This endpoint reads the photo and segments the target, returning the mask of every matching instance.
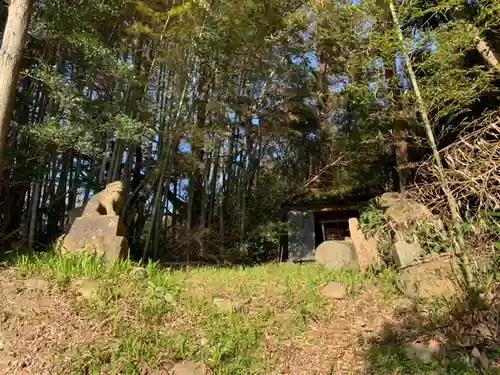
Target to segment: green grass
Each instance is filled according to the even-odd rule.
[[[113,336],[108,346],[80,346],[61,355],[72,358],[74,374],[82,373],[82,367],[90,374],[108,371],[129,374],[137,373],[144,364],[155,367],[181,359],[203,360],[218,374],[247,374],[251,371],[267,372],[271,367],[262,354],[265,349],[262,338],[265,331],[271,331],[280,339],[301,336],[306,330],[310,322],[329,318],[334,314],[328,301],[317,294],[318,286],[330,280],[340,280],[344,282],[349,292],[354,293],[365,288],[368,280],[352,269],[331,271],[317,265],[275,264],[250,268],[190,268],[183,270],[164,269],[154,262],[144,265],[148,278],[135,278],[131,276],[138,265],[128,260],[108,266],[97,258],[87,255],[71,256],[44,253],[37,255],[21,255],[15,264],[23,276],[42,276],[50,278],[62,289],[68,288],[71,280],[78,279],[98,280],[100,286],[96,299],[82,302],[81,307],[103,319],[113,317]],[[212,303],[213,297],[234,301],[250,301],[238,310],[224,312]]]
[[[401,346],[394,343],[393,344],[377,345],[373,345],[368,354],[368,358],[371,364],[370,371],[376,374],[417,374],[440,375],[493,375],[499,373],[497,368],[481,371],[471,368],[470,363],[470,356],[465,351],[456,352],[451,356],[442,360],[434,360],[429,362],[425,362],[417,360],[408,359]],[[498,358],[498,353],[496,356],[489,352],[489,360]]]
[[[354,269],[329,270],[316,264],[272,264],[249,268],[238,267],[230,268],[195,267],[182,270],[163,268],[152,262],[140,265],[128,260],[107,266],[98,258],[87,255],[63,256],[53,253],[22,255],[14,262],[22,277],[42,276],[49,278],[63,291],[71,288],[72,280],[90,279],[99,283],[98,295],[93,299],[77,299],[76,307],[109,324],[111,333],[105,344],[78,345],[67,348],[59,353],[59,361],[66,364],[70,374],[139,374],[145,367],[151,369],[169,368],[174,362],[181,360],[203,361],[218,375],[269,374],[275,368],[263,354],[268,350],[263,337],[269,334],[279,341],[306,339],[311,323],[326,324],[336,319],[335,304],[317,295],[318,286],[331,280],[343,281],[349,294],[354,295],[363,291],[377,290],[382,299],[389,301],[401,298],[395,286],[396,271],[387,269],[362,275]],[[366,359],[374,374],[475,374],[459,359],[446,362],[424,363],[408,360],[396,342],[370,345]],[[437,316],[450,311],[448,301],[437,300],[417,303],[415,313],[425,312]],[[214,298],[233,302],[239,307],[227,312],[212,303]],[[137,276],[137,267],[143,267],[148,277]]]

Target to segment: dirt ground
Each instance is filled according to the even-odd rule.
[[[450,332],[475,333],[482,328],[485,337],[485,317],[468,317],[464,320],[436,321],[424,323],[404,310],[410,308],[410,301],[404,299],[384,300],[377,290],[368,290],[345,298],[331,301],[330,315],[308,321],[306,330],[299,336],[284,340],[272,329],[272,325],[265,329],[262,339],[265,344],[264,356],[277,370],[272,375],[357,374],[409,374],[413,373],[444,374],[447,370],[433,370],[426,373],[421,369],[388,360],[398,356],[391,347],[393,343],[423,341],[436,338],[443,344],[450,340]],[[0,269],[0,374],[49,375],[70,373],[67,369],[74,368],[75,348],[87,345],[107,346],[112,339],[112,327],[108,320],[100,321],[80,308],[74,295],[41,278],[20,278],[14,269]],[[370,363],[369,352],[383,357],[380,363]],[[143,370],[142,374],[169,374],[168,369],[152,371]],[[490,359],[489,368],[498,368],[498,363]],[[463,343],[464,348],[470,349],[467,343]],[[286,320],[286,315],[277,318]],[[467,374],[475,372],[455,372]],[[88,373],[82,369],[81,374]]]
[[[59,290],[41,278],[24,279],[17,277],[14,270],[5,269],[0,271],[0,298],[2,302],[0,310],[0,374],[48,375],[65,373],[64,363],[74,356],[64,357],[64,353],[70,353],[74,347],[82,345],[105,343],[110,332],[107,323],[99,322],[77,309],[74,297],[71,293]],[[278,366],[280,374],[292,374],[297,375],[318,373],[329,374],[332,369],[337,373],[363,373],[364,364],[361,337],[367,340],[377,334],[387,320],[393,319],[391,306],[378,304],[376,297],[367,293],[357,298],[333,301],[336,313],[327,324],[311,324],[305,336],[298,340],[278,341],[270,329],[265,335],[267,358]]]
[[[65,372],[60,366],[65,362],[56,360],[60,354],[78,344],[105,342],[108,329],[100,323],[82,315],[73,306],[73,298],[70,294],[55,290],[41,279],[23,280],[17,277],[15,270],[0,270],[0,298],[1,302],[0,313],[0,374],[51,375]]]

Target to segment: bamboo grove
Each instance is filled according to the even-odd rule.
[[[0,72],[19,76],[7,134],[2,140],[6,150],[0,189],[0,219],[1,245],[5,250],[19,248],[40,249],[49,248],[65,229],[71,212],[111,181],[121,180],[125,184],[126,200],[122,213],[134,257],[177,260],[236,261],[261,260],[276,256],[279,235],[287,227],[280,220],[280,203],[318,189],[336,200],[353,192],[367,194],[409,186],[419,177],[417,164],[432,154],[422,127],[422,110],[417,104],[402,56],[411,56],[439,149],[451,144],[466,125],[498,110],[499,64],[494,51],[500,51],[499,1],[413,1],[397,4],[402,25],[395,25],[389,11],[390,2],[379,1],[265,0],[190,0],[49,0],[29,2],[33,6],[18,72]],[[7,15],[17,0],[0,4],[0,30],[7,32]],[[406,41],[402,46],[395,30],[402,29]]]

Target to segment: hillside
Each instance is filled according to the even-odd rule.
[[[362,276],[353,270],[330,271],[315,264],[273,264],[251,268],[196,268],[169,270],[150,264],[143,268],[126,261],[111,267],[89,258],[72,259],[51,255],[21,257],[14,266],[3,268],[0,273],[0,297],[4,302],[0,310],[0,373],[5,374],[170,374],[176,363],[189,360],[204,364],[210,374],[450,374],[477,374],[470,360],[470,343],[459,342],[466,336],[483,345],[479,347],[489,358],[490,375],[498,372],[499,366],[487,345],[494,338],[485,334],[488,317],[480,313],[459,317],[450,314],[458,311],[451,301],[416,303],[401,297],[394,288],[392,271],[386,271],[376,276]],[[346,294],[336,299],[323,298],[319,293],[320,286],[331,280],[343,282]],[[429,342],[447,348],[441,360],[426,362],[412,357],[424,358],[420,352]],[[199,374],[194,372],[175,372],[179,375]]]

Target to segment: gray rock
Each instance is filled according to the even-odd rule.
[[[185,362],[178,363],[173,367],[171,371],[172,375],[208,375],[208,370],[204,364],[198,362],[188,361],[183,361]]]
[[[394,245],[394,249],[393,254],[396,264],[400,267],[405,267],[409,266],[423,254],[423,251],[419,244],[402,242],[396,242]]]
[[[385,214],[389,217],[390,220],[402,226],[408,225],[408,223],[432,217],[431,212],[423,205],[413,200],[409,199],[398,193],[394,192],[389,192],[381,195],[377,200],[380,207],[385,210]]]
[[[356,252],[352,242],[329,240],[331,241],[325,241],[318,246],[315,253],[315,260],[319,263],[330,269],[341,268],[346,266],[359,267],[357,261]]]
[[[456,295],[459,290],[456,285],[455,280],[455,275],[451,259],[438,259],[432,261],[411,266],[403,270],[399,275],[397,281],[397,285],[401,292],[410,298],[427,298],[450,297]]]
[[[337,299],[342,299],[344,298],[346,294],[345,287],[343,283],[339,281],[331,281],[319,288],[319,294],[324,297],[326,298]]]
[[[377,197],[377,202],[379,206],[383,209],[385,209],[393,205],[397,202],[402,198],[400,193],[396,192],[387,192]]]

